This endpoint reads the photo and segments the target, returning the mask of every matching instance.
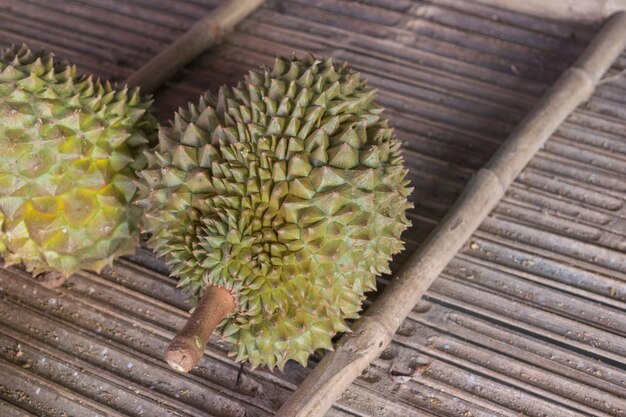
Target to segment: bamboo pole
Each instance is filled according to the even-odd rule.
[[[224,36],[246,17],[260,6],[265,0],[224,0],[223,4],[197,22],[185,33],[165,49],[145,64],[128,78],[124,83],[134,86],[140,86],[143,93],[151,93],[176,73],[180,69],[205,50],[221,42]]]
[[[626,10],[626,0],[532,0],[478,0],[479,2],[502,8],[507,9],[551,19],[588,23],[597,23],[601,22],[609,16],[616,12]]]
[[[601,77],[626,46],[626,12],[620,12],[610,18],[572,67],[566,70],[557,81],[543,96],[482,169],[477,172],[467,185],[459,198],[432,233],[395,276],[380,296],[354,325],[352,333],[344,335],[333,352],[328,353],[277,413],[276,417],[318,417],[323,415],[368,365],[382,353],[403,321],[440,273],[504,195],[507,188],[551,135],[575,108],[590,97]]]

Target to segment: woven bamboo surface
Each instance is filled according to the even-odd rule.
[[[591,100],[569,118],[511,187],[507,195],[444,272],[397,333],[392,346],[356,381],[328,416],[626,416],[626,78],[602,85]],[[582,50],[598,27],[575,27],[462,0],[285,0],[271,1],[245,21],[226,43],[199,58],[155,95],[161,119],[166,122],[176,109],[208,89],[236,82],[248,69],[272,63],[274,56],[308,51],[348,62],[379,89],[379,98],[403,142],[414,190],[413,228],[406,233],[407,250],[394,261],[394,271],[427,235],[461,191],[473,171],[482,165],[537,99]],[[214,338],[201,365],[188,376],[175,373],[160,359],[168,340],[185,323],[187,305],[161,263],[143,248],[136,256],[123,260],[101,274],[79,273],[58,290],[46,290],[17,268],[0,270],[0,416],[268,416],[278,409],[309,370],[290,363],[284,373],[241,369],[226,356],[227,347]],[[219,2],[215,0],[0,0],[0,46],[24,42],[33,47],[44,47],[103,78],[121,81]],[[626,55],[621,56],[609,75],[626,69]]]

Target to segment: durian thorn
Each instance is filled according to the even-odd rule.
[[[217,326],[223,319],[234,311],[236,307],[236,301],[231,292],[224,288],[216,286],[208,286],[185,326],[171,341],[165,353],[165,361],[174,369],[181,372],[188,372],[196,366],[203,356],[205,347],[211,335]]]
[[[41,274],[36,277],[37,282],[41,285],[49,289],[53,289],[58,288],[64,284],[67,278],[67,276],[59,272],[53,271],[49,271],[51,272],[46,272]]]

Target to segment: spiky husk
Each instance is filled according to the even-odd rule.
[[[146,163],[143,152],[152,136],[156,141],[156,121],[149,111],[151,101],[140,97],[138,90],[117,89],[109,83],[102,83],[86,76],[77,76],[75,66],[54,60],[52,55],[43,52],[33,53],[24,46],[0,50],[0,179],[0,253],[7,264],[23,263],[28,270],[37,273],[53,271],[68,275],[80,269],[99,270],[118,256],[132,253],[138,241],[141,211],[132,202],[136,195],[136,170],[144,167]]]
[[[223,322],[219,329],[224,338],[236,346],[236,360],[249,360],[252,366],[282,367],[289,358],[304,364],[316,348],[332,349],[331,339],[336,332],[348,330],[345,320],[358,317],[365,291],[376,289],[376,275],[387,271],[391,256],[404,248],[399,236],[410,224],[405,215],[410,191],[397,140],[380,115],[382,110],[372,102],[376,91],[366,88],[360,77],[343,66],[334,66],[330,59],[318,60],[308,55],[303,59],[277,59],[273,68],[251,73],[235,88],[222,88],[216,104],[207,94],[200,99],[199,105],[179,110],[171,127],[160,129],[158,149],[149,157],[150,168],[142,173],[147,185],[146,198],[139,201],[146,208],[145,231],[153,234],[148,243],[164,257],[185,290],[197,299],[208,284],[225,287],[235,294],[240,308]]]

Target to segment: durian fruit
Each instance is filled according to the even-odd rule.
[[[0,254],[7,265],[23,263],[27,270],[37,274],[47,272],[57,275],[67,276],[80,269],[98,271],[118,256],[132,253],[138,241],[141,211],[133,202],[137,191],[136,170],[143,168],[146,162],[143,152],[152,136],[156,141],[156,120],[150,112],[151,101],[140,97],[138,90],[118,89],[111,85],[77,73],[75,67],[55,60],[52,55],[44,52],[33,52],[24,46],[0,50]]]
[[[331,338],[338,332],[347,331],[346,319],[358,318],[365,292],[376,289],[376,276],[387,271],[392,255],[402,250],[401,234],[410,224],[404,213],[412,205],[406,200],[410,192],[399,144],[381,113],[382,109],[373,102],[375,91],[366,87],[358,73],[351,72],[345,65],[335,66],[329,57],[320,61],[309,55],[301,59],[277,59],[273,67],[250,73],[236,88],[223,87],[216,102],[205,94],[198,104],[178,111],[171,127],[160,127],[158,147],[149,156],[149,168],[141,173],[145,181],[145,198],[138,201],[145,208],[144,229],[152,235],[148,242],[167,263],[185,291],[201,303],[185,329],[171,344],[166,357],[173,367],[187,372],[201,356],[206,342],[199,325],[211,312],[205,304],[228,304],[217,331],[234,346],[233,354],[238,361],[248,360],[252,366],[282,367],[291,358],[306,366],[309,355],[318,348],[332,349]]]

